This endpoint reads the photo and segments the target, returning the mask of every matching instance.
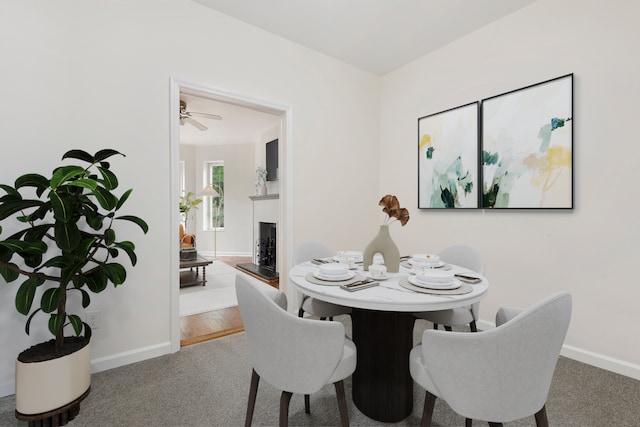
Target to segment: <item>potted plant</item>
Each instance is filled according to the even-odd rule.
[[[183,216],[184,220],[184,226],[186,231],[189,212],[193,209],[197,209],[199,204],[202,203],[202,199],[194,199],[194,194],[191,192],[187,192],[185,196],[180,196],[179,207],[180,211]]]
[[[5,231],[12,234],[0,237],[0,274],[8,284],[22,278],[16,294],[15,305],[17,311],[27,317],[25,331],[29,335],[34,319],[44,317],[49,332],[56,338],[36,345],[20,353],[16,362],[16,417],[32,422],[41,420],[52,425],[64,424],[78,413],[80,401],[88,394],[90,387],[90,350],[91,327],[77,314],[69,312],[67,305],[67,295],[78,294],[84,309],[90,305],[90,293],[101,293],[111,283],[116,287],[124,283],[126,278],[126,268],[114,259],[125,253],[134,267],[137,261],[134,242],[119,239],[115,228],[116,224],[127,221],[138,225],[146,235],[148,228],[146,222],[139,217],[118,214],[133,190],[128,190],[118,197],[114,192],[118,186],[118,180],[107,161],[110,157],[123,154],[111,149],[104,149],[93,155],[81,150],[72,150],[65,153],[61,159],[76,159],[89,165],[64,165],[54,169],[50,179],[34,172],[17,178],[13,186],[0,184],[6,194],[0,198],[0,235]],[[74,335],[65,337],[65,330]]]

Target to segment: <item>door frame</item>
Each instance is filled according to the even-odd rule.
[[[285,276],[291,267],[292,257],[294,220],[293,209],[293,149],[292,126],[292,109],[286,106],[240,94],[226,91],[171,77],[170,82],[170,104],[169,108],[170,118],[170,153],[169,158],[170,177],[169,232],[171,249],[170,254],[171,267],[170,294],[170,330],[171,352],[180,351],[179,285],[179,236],[175,231],[179,226],[179,198],[180,194],[179,177],[180,143],[179,104],[181,90],[200,93],[207,98],[277,115],[281,117],[279,152],[279,177],[280,181],[279,208],[279,223],[277,240],[285,244],[279,245],[278,256],[278,271]],[[287,293],[287,280],[280,279],[280,289]]]

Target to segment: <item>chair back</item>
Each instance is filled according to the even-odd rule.
[[[483,259],[479,252],[471,247],[464,245],[452,245],[440,251],[438,254],[444,261],[466,268],[481,274],[484,274],[485,269]]]
[[[319,390],[330,378],[341,359],[345,340],[344,326],[338,322],[327,322],[297,317],[286,310],[286,296],[281,292],[264,283],[250,277],[238,274],[236,278],[236,293],[248,343],[251,361],[254,369],[259,376],[278,389],[294,393],[311,394]]]
[[[305,241],[298,246],[294,251],[293,258],[293,263],[298,264],[316,258],[327,258],[332,256],[336,254],[332,250],[322,243],[318,241]]]
[[[499,326],[487,331],[470,334],[454,334],[441,331],[429,330],[424,331],[422,349],[424,361],[437,389],[436,395],[446,400],[453,410],[467,418],[497,422],[508,422],[534,414],[545,405],[556,364],[570,321],[572,305],[571,295],[563,292],[552,295]]]

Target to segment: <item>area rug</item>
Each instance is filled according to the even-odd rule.
[[[180,289],[180,307],[179,312],[181,317],[217,310],[234,306],[238,304],[235,291],[235,282],[236,274],[243,274],[236,269],[216,259],[206,270],[206,282],[205,286],[193,286]]]

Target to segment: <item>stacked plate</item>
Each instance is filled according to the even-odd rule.
[[[329,281],[339,281],[348,280],[354,277],[355,272],[349,270],[348,264],[338,263],[329,263],[319,266],[318,270],[314,274],[314,276],[319,279]]]
[[[455,278],[453,272],[440,270],[428,270],[409,277],[408,281],[415,286],[431,289],[448,290],[457,288],[461,286],[461,282]]]
[[[419,269],[419,270],[436,268],[441,267],[445,264],[438,255],[428,254],[415,254],[408,261],[412,268],[413,269]]]

